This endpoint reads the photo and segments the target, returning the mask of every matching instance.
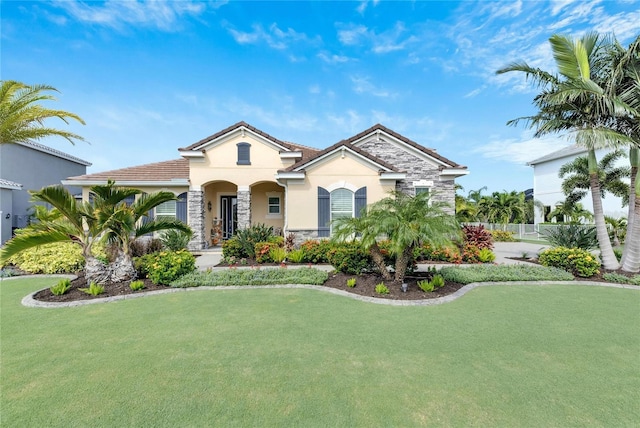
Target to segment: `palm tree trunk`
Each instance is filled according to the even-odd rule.
[[[103,285],[109,282],[111,277],[110,267],[105,264],[101,261],[92,256],[85,256],[85,278],[88,284],[94,282],[97,284],[101,284]]]
[[[115,260],[110,264],[111,276],[111,281],[115,283],[127,281],[134,279],[137,275],[132,259],[129,254],[122,251],[119,251]]]
[[[627,246],[633,236],[633,229],[637,214],[635,206],[637,188],[638,184],[636,184],[637,178],[638,168],[640,161],[640,150],[634,146],[629,149],[629,157],[631,166],[630,187],[628,207],[627,225],[625,243],[626,243],[621,262],[622,266],[625,266],[628,255]]]
[[[602,264],[605,269],[610,270],[617,270],[620,266],[614,253],[606,226],[603,209],[595,151],[591,148],[588,153],[589,165],[590,184],[593,204],[594,215],[597,237],[599,244],[601,255]]]
[[[395,275],[394,282],[398,284],[402,284],[403,283],[407,268],[412,256],[413,252],[413,246],[408,246],[410,247],[405,248],[401,253],[397,255],[395,266]]]
[[[374,263],[382,276],[384,280],[392,280],[392,276],[388,270],[383,256],[379,247],[377,243],[374,243],[369,250],[371,254]]]
[[[635,273],[640,271],[640,187],[640,177],[636,174],[633,194],[634,198],[633,208],[633,213],[629,216],[628,223],[632,224],[632,228],[627,230],[627,235],[625,241],[625,248],[623,258],[622,270]],[[629,205],[631,206],[631,194]]]

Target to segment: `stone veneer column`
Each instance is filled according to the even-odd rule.
[[[251,196],[249,186],[238,186],[237,193],[237,229],[245,229],[251,227]]]
[[[187,220],[189,227],[192,229],[194,236],[188,244],[188,249],[192,251],[197,251],[205,248],[204,200],[204,192],[201,190],[189,190],[187,199],[188,215]]]

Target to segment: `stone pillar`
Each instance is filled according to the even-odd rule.
[[[249,186],[238,186],[237,195],[237,229],[245,229],[251,227],[251,196]]]
[[[192,251],[197,251],[205,248],[204,199],[204,192],[201,190],[189,190],[187,199],[188,219],[188,224],[192,230],[194,235],[188,245],[188,249]]]

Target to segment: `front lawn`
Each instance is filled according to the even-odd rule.
[[[281,289],[202,290],[71,308],[41,309],[22,307],[20,301],[27,293],[52,285],[56,280],[44,278],[0,280],[1,363],[1,426],[6,427],[49,426],[156,426],[595,426],[634,426],[640,418],[640,291],[576,285],[534,286],[494,286],[475,289],[452,303],[431,307],[393,307],[366,303],[313,290]]]

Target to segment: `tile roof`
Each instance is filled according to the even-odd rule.
[[[156,181],[160,182],[172,180],[189,180],[189,161],[183,158],[179,159],[141,165],[97,173],[78,176],[68,178],[68,180],[77,181],[106,181],[109,179],[117,181],[142,181],[151,182]]]
[[[583,147],[573,144],[538,158],[526,164],[530,166],[549,161],[579,154],[586,153],[587,149]]]
[[[23,146],[67,160],[86,166],[90,166],[93,165],[89,162],[74,156],[68,154],[63,152],[41,144],[31,141],[24,142],[19,142],[15,143]]]
[[[0,179],[0,188],[7,189],[19,190],[22,189],[22,184],[17,183],[9,180],[4,179]]]

